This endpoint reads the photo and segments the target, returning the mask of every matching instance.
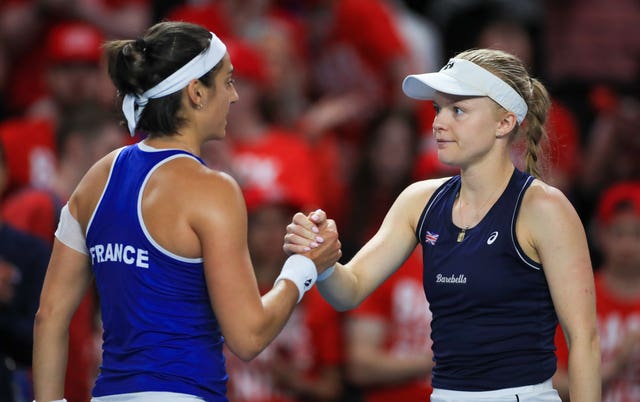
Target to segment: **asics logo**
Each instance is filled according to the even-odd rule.
[[[487,244],[490,245],[494,243],[497,238],[499,233],[496,231],[494,231],[489,237],[487,240]]]

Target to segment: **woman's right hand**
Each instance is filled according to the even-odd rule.
[[[292,223],[287,226],[287,233],[284,238],[283,250],[287,255],[296,254],[302,254],[312,259],[316,266],[319,274],[336,263],[342,255],[341,246],[335,221],[327,218],[326,213],[320,209],[312,212],[307,216],[299,212],[294,215]]]
[[[312,212],[307,216],[300,212],[296,213],[293,218],[291,223],[286,228],[286,233],[284,240],[283,250],[287,255],[298,254],[302,254],[310,251],[311,249],[316,248],[325,240],[320,234],[320,227],[328,222],[326,214],[323,210],[319,209]]]

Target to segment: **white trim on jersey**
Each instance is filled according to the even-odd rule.
[[[188,154],[175,154],[162,160],[152,167],[144,179],[139,191],[137,203],[137,213],[138,221],[143,232],[148,241],[159,251],[169,257],[182,262],[193,263],[202,263],[204,258],[190,258],[181,256],[171,252],[163,247],[153,239],[146,226],[142,217],[142,199],[145,187],[152,174],[161,166],[168,162],[178,158],[190,158],[199,163],[198,159],[192,155]]]
[[[442,187],[439,191],[438,193],[432,195],[432,196],[427,202],[430,204],[422,217],[417,234],[419,236],[421,235],[424,224],[432,206],[442,197],[445,192],[446,188]],[[418,242],[422,245],[422,242],[420,238],[418,238]],[[429,201],[434,200],[431,202]]]
[[[116,162],[120,154],[125,147],[121,147],[123,148],[118,149],[115,155],[111,165],[108,177],[106,181],[100,197],[86,227],[85,236],[86,237],[91,227],[94,218],[101,204],[102,200],[106,193],[106,191],[110,182]]]
[[[136,392],[134,393],[115,394],[111,395],[98,397],[92,397],[91,402],[204,402],[204,399],[193,395],[180,393],[168,392]]]
[[[515,222],[517,217],[518,205],[522,206],[521,205],[521,200],[524,195],[525,190],[528,188],[528,184],[535,178],[531,176],[526,181],[523,185],[518,195],[514,210],[512,216],[511,224],[510,228],[512,244],[516,252],[522,261],[527,265],[537,270],[541,270],[541,267],[534,265],[526,259],[526,258],[520,251],[519,243],[515,235]]]

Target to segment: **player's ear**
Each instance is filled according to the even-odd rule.
[[[516,116],[513,112],[505,111],[498,121],[496,132],[496,138],[502,138],[506,137],[510,134],[517,124],[517,120]]]

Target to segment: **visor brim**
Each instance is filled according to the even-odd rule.
[[[410,98],[421,100],[433,100],[436,91],[447,94],[463,96],[486,96],[486,94],[476,88],[463,83],[448,75],[438,72],[431,73],[410,75],[405,78],[402,85],[403,92]]]

